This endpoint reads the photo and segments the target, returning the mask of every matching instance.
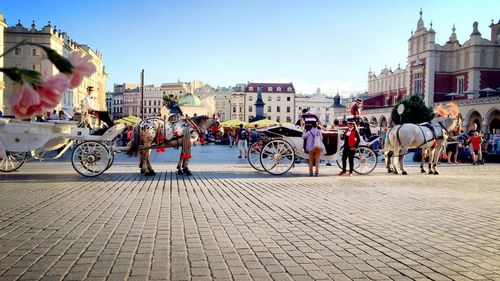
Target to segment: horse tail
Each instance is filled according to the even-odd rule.
[[[133,156],[133,157],[137,156],[139,144],[140,144],[140,137],[139,133],[140,125],[141,122],[139,122],[134,126],[133,135],[131,141],[131,145],[127,153],[129,156]]]

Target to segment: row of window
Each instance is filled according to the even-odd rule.
[[[14,50],[14,55],[17,56],[22,56],[24,52],[23,53],[23,48],[19,47],[16,47]],[[31,55],[34,56],[40,56],[41,54],[41,50],[38,48],[32,48],[31,51]]]
[[[30,67],[31,69],[36,71],[40,71],[41,67],[40,64],[32,64]],[[12,65],[14,66],[13,67],[19,68],[23,68],[23,65],[21,64],[16,63]]]
[[[280,87],[276,87],[276,92],[281,92],[282,90],[282,88]],[[268,87],[267,90],[268,92],[272,92],[273,91],[273,87]],[[291,92],[293,91],[292,87],[288,87],[287,90],[287,92]],[[254,87],[252,86],[250,86],[249,89],[249,91],[254,91]]]
[[[251,101],[249,102],[253,101],[253,96],[249,96],[248,99],[248,101]],[[277,100],[278,102],[281,101],[281,96],[277,96],[276,102]],[[267,98],[268,101],[272,101],[272,96],[268,96],[268,100]],[[291,97],[286,97],[286,101],[291,101]]]
[[[267,112],[269,113],[272,112],[272,106],[268,106],[267,108]],[[248,112],[253,112],[253,110],[254,106],[249,106],[248,108]],[[276,106],[276,112],[281,112],[281,106]],[[289,106],[286,107],[286,112],[289,113],[291,112],[291,107]],[[241,112],[243,112],[243,107],[238,107],[238,111]],[[237,110],[237,108],[235,107],[233,107],[233,112],[234,114]]]

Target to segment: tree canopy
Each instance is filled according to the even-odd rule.
[[[417,124],[425,122],[430,122],[434,116],[434,111],[432,107],[427,107],[422,99],[419,95],[411,95],[402,100],[395,104],[392,110],[391,115],[391,120],[397,125],[403,123],[410,123]],[[397,109],[400,104],[403,104],[405,109],[401,116],[398,114]]]

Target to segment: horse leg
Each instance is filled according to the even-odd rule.
[[[441,149],[437,150],[435,150],[433,160],[432,166],[433,168],[433,172],[435,175],[439,175],[439,171],[438,173],[437,168],[438,163],[440,160]]]
[[[421,172],[422,173],[427,173],[425,169],[424,168],[425,160],[425,156],[427,151],[428,150],[424,148],[422,149],[421,162],[420,166]]]
[[[184,174],[188,176],[191,176],[192,174],[188,167],[188,163],[189,159],[184,159],[183,164],[183,169],[182,169]]]
[[[400,167],[401,172],[402,170],[402,175],[407,175],[407,173],[404,168],[404,159],[406,155],[408,149],[403,149],[401,150],[400,151],[399,161]]]
[[[428,164],[429,170],[429,174],[434,174],[433,164],[435,160],[434,157],[435,159],[435,149],[433,148],[429,148],[429,166]]]
[[[139,166],[141,174],[145,174],[147,171],[147,167],[146,163],[147,157],[147,152],[145,152],[149,149],[144,149],[140,151],[140,161]]]
[[[144,158],[141,164],[142,165],[141,170],[142,174],[143,172],[145,176],[150,176],[155,174],[155,173],[151,168],[151,166],[149,162],[149,157],[151,150],[152,149],[144,149],[141,153],[144,157]]]
[[[183,161],[182,156],[181,156],[178,163],[176,169],[177,167],[177,173],[178,175],[182,175],[183,174],[182,167],[182,163]]]
[[[394,175],[399,173],[397,167],[398,162],[399,158],[400,151],[400,147],[398,147],[397,144],[394,148],[393,155],[393,161],[392,166]]]
[[[391,168],[391,159],[393,156],[393,152],[391,151],[389,151],[384,153],[385,155],[385,159],[387,171],[388,173],[392,173],[394,171]]]
[[[156,175],[155,171],[153,170],[149,160],[149,157],[147,160],[147,167],[149,171],[149,175]]]

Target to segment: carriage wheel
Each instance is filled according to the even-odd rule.
[[[6,151],[6,156],[8,156],[4,159],[0,160],[0,171],[5,172],[11,172],[15,171],[21,167],[24,163],[29,153],[25,152],[12,152]]]
[[[279,175],[283,174],[287,172],[293,167],[294,163],[295,155],[294,151],[292,147],[287,141],[281,140],[273,140],[264,145],[260,155],[260,161],[263,168],[269,173],[275,175]]]
[[[363,175],[372,172],[375,168],[377,164],[377,155],[373,150],[368,147],[362,146],[364,147],[359,147],[356,151],[354,159],[354,171],[359,174]]]
[[[98,142],[91,141],[87,141],[78,145],[75,149],[72,154],[72,164],[75,170],[80,174],[84,176],[91,177],[97,176],[103,173],[110,166],[111,160],[111,155],[109,151],[106,146]]]
[[[251,145],[248,150],[248,158],[247,158],[249,163],[255,170],[260,171],[264,171],[264,169],[261,164],[260,159],[261,152],[265,144],[262,140],[259,140]]]
[[[110,157],[108,163],[108,164],[105,170],[107,170],[111,167],[114,162],[115,158],[115,153],[116,152],[110,151]]]
[[[336,161],[337,165],[341,170],[342,168],[342,161],[343,149],[343,145],[339,147]]]

